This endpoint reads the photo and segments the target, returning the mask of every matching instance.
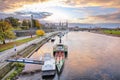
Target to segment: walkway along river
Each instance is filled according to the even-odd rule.
[[[67,45],[68,45],[68,56],[66,60],[65,61],[64,67],[62,73],[58,75],[57,73],[54,78],[49,80],[120,80],[120,39],[119,37],[115,37],[98,34],[86,32],[70,32],[62,38],[63,43]],[[47,43],[41,47],[38,51],[33,54],[30,58],[35,59],[40,59],[40,56],[44,55],[44,53],[51,53],[52,55],[52,51],[53,45],[54,45],[59,42],[58,39],[59,41],[58,37],[54,37],[56,38],[56,41],[54,43],[50,42]],[[41,72],[38,72],[36,73],[24,75],[19,76],[18,80],[42,80],[41,76]],[[36,70],[41,69],[41,67],[40,65],[26,64],[24,71],[32,71]]]

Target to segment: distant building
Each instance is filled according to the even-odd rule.
[[[62,22],[58,23],[46,23],[45,26],[46,28],[58,30],[64,30],[68,29],[68,22]]]
[[[75,26],[74,29],[74,31],[79,31],[80,27],[79,29],[79,26]]]
[[[36,30],[15,30],[14,32],[17,37],[26,36],[36,35],[35,34]]]

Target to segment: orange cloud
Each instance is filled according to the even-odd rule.
[[[120,8],[120,0],[63,0],[66,4],[71,5],[77,6],[80,7],[93,6],[97,6],[110,7]]]
[[[120,23],[120,11],[117,12],[113,13],[104,15],[90,16],[89,16],[83,20],[80,21],[91,23]]]
[[[47,0],[3,0],[1,1],[0,2],[0,11],[2,12],[13,11],[25,5],[30,4],[38,3],[46,1],[49,1]]]
[[[120,0],[3,0],[2,1],[0,0],[0,11],[2,12],[13,11],[19,8],[20,8],[25,5],[30,4],[38,3],[47,1],[51,1],[52,2],[53,1],[53,5],[54,3],[54,1],[56,1],[59,3],[61,2],[65,5],[64,6],[69,6],[76,7],[74,6],[79,7],[85,7],[96,6],[109,7],[120,8],[120,4],[119,6]],[[64,5],[62,5],[60,5],[62,6]]]

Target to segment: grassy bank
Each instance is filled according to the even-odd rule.
[[[25,65],[22,63],[16,63],[18,62],[14,63],[13,65],[15,68],[15,70],[4,80],[13,80],[13,78],[16,78],[14,77],[21,73],[24,68]]]
[[[104,33],[107,34],[120,35],[120,30],[103,30]]]
[[[11,64],[13,63],[6,63],[5,66],[1,67],[0,72],[0,79],[5,80],[15,80],[16,77],[17,79],[17,75],[18,77],[20,72],[21,74],[21,70],[22,71],[24,67],[20,68],[16,67],[16,65],[12,65],[15,63]],[[18,54],[19,54],[23,57],[27,57],[28,58],[35,52],[44,44],[49,40],[50,40],[50,37],[57,35],[57,33],[53,33],[55,34],[49,35],[49,37],[43,38],[42,41],[38,42],[39,43],[35,45],[31,45],[24,49],[18,52]]]
[[[34,37],[32,38],[28,38],[20,40],[19,40],[12,42],[4,44],[0,44],[0,52],[2,52],[3,51],[14,47],[14,45],[18,46],[24,43],[28,42],[37,38],[38,37]]]

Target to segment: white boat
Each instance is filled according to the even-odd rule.
[[[53,54],[55,58],[56,62],[56,67],[58,72],[60,73],[61,72],[64,65],[65,59],[67,56],[68,49],[66,45],[62,44],[58,44],[54,46],[53,49]]]
[[[50,56],[52,55],[48,54],[45,54],[44,57],[44,65],[42,65],[42,77],[49,76],[54,76],[56,72],[55,59]]]
[[[63,52],[65,56],[66,57],[67,57],[68,49],[68,47],[66,45],[62,44],[58,44],[54,46],[53,49],[53,55],[56,56],[54,55],[58,52]]]

